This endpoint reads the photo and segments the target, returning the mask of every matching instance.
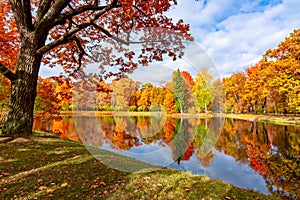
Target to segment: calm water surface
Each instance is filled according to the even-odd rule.
[[[35,122],[34,129],[54,132],[66,138],[135,158],[154,165],[164,166],[191,172],[197,174],[206,175],[213,179],[218,179],[241,188],[252,189],[267,194],[272,194],[291,199],[300,199],[300,126],[286,126],[231,119],[212,118],[208,119],[190,118],[131,117],[93,116],[66,116],[60,121],[50,121],[46,123]]]

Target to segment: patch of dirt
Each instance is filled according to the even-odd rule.
[[[10,137],[0,137],[0,142],[7,141],[5,140],[10,140],[12,138]]]
[[[17,137],[19,138],[16,138],[8,143],[8,144],[21,143],[26,143],[32,141],[30,139],[21,137]]]

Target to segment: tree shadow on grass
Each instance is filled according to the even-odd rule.
[[[192,199],[216,197],[218,199],[223,199],[226,197],[233,199],[238,199],[238,194],[232,186],[223,183],[187,173],[170,169],[163,169],[146,164],[142,162],[103,150],[85,146],[79,143],[51,136],[41,137],[35,136],[30,140],[25,142],[11,143],[0,143],[0,199],[112,199],[184,199]],[[261,199],[270,199],[262,195],[256,193],[240,191],[244,195],[248,195],[249,199],[253,199],[258,196]],[[108,166],[113,165],[116,169]],[[129,173],[131,172],[141,172],[139,173]]]

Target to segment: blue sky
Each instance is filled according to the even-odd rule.
[[[295,29],[300,27],[300,4],[299,0],[272,0],[268,1],[264,0],[259,1],[245,0],[178,0],[178,5],[167,14],[175,20],[182,18],[187,23],[191,25],[191,32],[195,39],[208,55],[211,59],[222,77],[227,76],[237,71],[241,71],[245,68],[250,66],[259,60],[261,55],[269,48],[274,48]]]

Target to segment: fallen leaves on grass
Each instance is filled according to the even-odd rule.
[[[68,183],[64,182],[66,183],[63,183],[62,182],[61,187],[65,187],[68,186]]]
[[[49,193],[53,193],[54,191],[54,189],[53,188],[49,188],[49,190],[48,188],[46,192]]]
[[[95,184],[96,185],[91,185],[90,188],[93,189],[97,188],[99,185]]]
[[[100,182],[100,185],[106,186],[106,183],[104,182]]]
[[[41,190],[46,190],[49,189],[45,186],[40,186],[39,189],[39,190],[43,191]]]

